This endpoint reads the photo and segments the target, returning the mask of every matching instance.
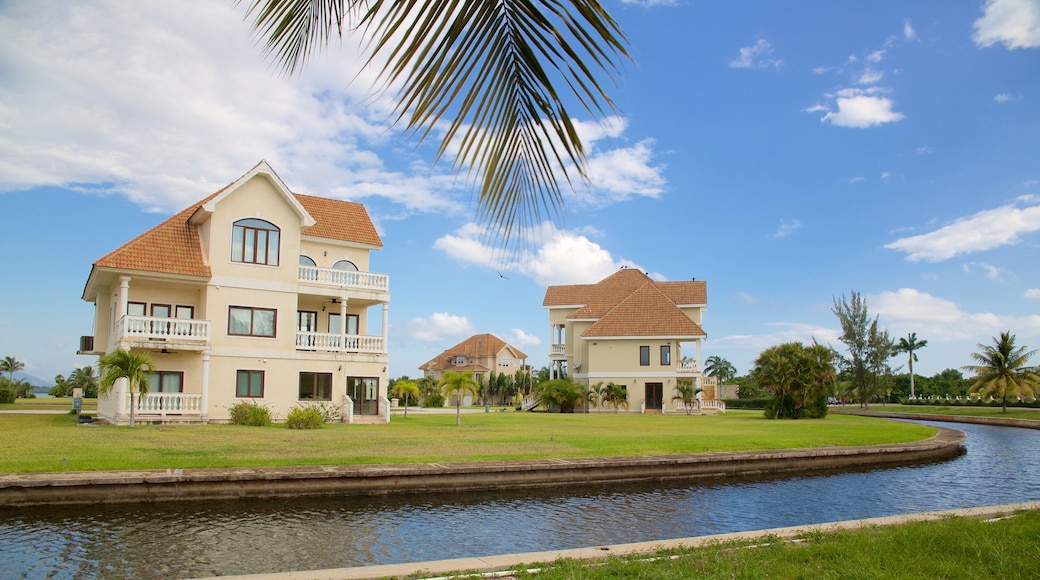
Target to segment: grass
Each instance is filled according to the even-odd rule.
[[[71,397],[63,398],[41,397],[39,398],[24,399],[19,398],[12,404],[5,403],[0,405],[0,411],[9,410],[27,411],[52,410],[71,411],[73,402]],[[97,407],[97,399],[82,398],[83,412],[95,412]]]
[[[1005,418],[1015,418],[1040,420],[1040,409],[1017,407],[1009,407],[1006,413],[1002,413],[1000,407],[947,406],[909,405],[889,404],[884,406],[878,405],[872,405],[869,410],[881,412],[933,414],[959,416],[971,416]],[[844,410],[858,410],[856,406],[846,406]]]
[[[290,430],[279,424],[268,427],[221,425],[139,425],[133,428],[102,425],[78,425],[70,415],[0,415],[0,473],[61,471],[317,465],[500,460],[670,454],[895,443],[925,439],[937,431],[931,427],[864,417],[832,415],[821,421],[773,421],[764,419],[760,411],[732,411],[716,416],[613,414],[482,413],[463,415],[461,427],[456,427],[454,414],[395,416],[390,425],[329,425],[317,430]]]
[[[810,532],[794,543],[774,536],[747,541],[709,544],[703,547],[658,553],[654,556],[616,557],[601,564],[572,560],[561,560],[545,565],[535,574],[518,569],[516,577],[543,580],[568,579],[589,580],[623,578],[681,579],[690,578],[908,578],[1036,578],[1040,569],[1040,511],[1023,511],[1006,518],[983,520],[955,517],[935,521],[826,533]]]

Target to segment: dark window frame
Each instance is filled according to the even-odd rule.
[[[300,371],[298,385],[298,400],[303,401],[331,401],[333,388],[333,374],[329,373],[305,371]],[[318,379],[321,377],[327,377],[328,394],[327,398],[320,396]],[[304,382],[305,377],[311,377],[311,383],[310,388],[313,396],[304,398],[303,394]]]
[[[671,344],[665,344],[660,346],[660,362],[661,366],[671,366]]]
[[[277,330],[278,316],[277,309],[234,305],[229,305],[228,310],[228,322],[227,331],[229,336],[244,337],[277,338]],[[250,329],[249,333],[240,333],[232,332],[232,310],[247,310],[251,312],[250,321]],[[273,313],[272,334],[255,334],[256,312],[269,312]]]
[[[141,306],[141,314],[135,314],[135,316],[143,316],[147,315],[148,309],[148,304],[145,302],[131,301],[127,301],[127,310],[126,314],[131,316],[130,311],[132,306]]]
[[[639,362],[640,366],[650,366],[650,345],[641,345],[639,348]]]
[[[166,371],[156,370],[149,374],[149,393],[184,393],[184,371]],[[179,376],[179,389],[175,391],[168,391],[162,390],[165,377],[169,377],[170,376]],[[157,384],[152,382],[152,375],[158,376]]]
[[[246,218],[235,221],[232,225],[231,262],[239,263],[271,266],[278,267],[280,260],[280,229],[273,223],[257,218]]]
[[[236,398],[263,398],[265,390],[265,371],[261,370],[241,369],[236,371]],[[260,383],[260,387],[259,394],[252,394],[252,378],[259,375]],[[242,388],[241,380],[244,375],[247,376],[245,394],[242,393]]]

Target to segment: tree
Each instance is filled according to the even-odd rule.
[[[393,396],[400,399],[404,399],[405,407],[404,418],[407,418],[409,402],[412,398],[417,399],[420,393],[419,388],[416,382],[406,378],[396,380],[391,392]]]
[[[71,388],[79,388],[83,390],[83,396],[86,398],[96,398],[98,389],[98,381],[97,377],[94,373],[95,369],[91,366],[84,366],[74,370],[69,376],[67,382],[70,388],[68,393],[71,394]]]
[[[895,348],[897,353],[908,353],[908,367],[910,375],[910,394],[911,398],[915,398],[915,390],[913,364],[918,358],[915,351],[927,346],[928,340],[917,341],[916,333],[911,332],[907,338],[900,338]]]
[[[456,399],[456,408],[457,412],[456,421],[456,426],[461,426],[461,403],[464,396],[467,392],[474,397],[478,397],[479,387],[472,375],[472,371],[461,371],[463,372],[449,371],[445,372],[437,385],[441,388],[443,394],[448,397],[454,396]]]
[[[706,358],[705,374],[716,377],[719,388],[724,384],[728,384],[736,375],[736,368],[726,359],[717,355],[713,355]]]
[[[1007,413],[1007,396],[1030,397],[1035,399],[1040,388],[1040,376],[1037,369],[1027,366],[1029,359],[1039,351],[1028,351],[1026,346],[1016,347],[1015,342],[1016,336],[1005,330],[999,337],[993,337],[993,345],[977,344],[981,351],[972,353],[971,357],[977,364],[963,367],[964,370],[974,372],[975,380],[969,392],[980,392],[984,395],[1002,399],[1002,413]]]
[[[145,353],[135,353],[121,349],[117,349],[100,357],[98,363],[100,379],[99,392],[106,395],[110,392],[118,379],[126,379],[131,399],[130,404],[130,427],[134,426],[135,393],[141,396],[147,395],[149,388],[148,375],[155,371],[150,357]]]
[[[428,0],[424,2],[343,0],[250,0],[248,11],[254,33],[266,39],[265,51],[290,75],[332,40],[333,32],[364,30],[370,65],[385,56],[379,79],[387,86],[399,86],[396,119],[421,142],[445,124],[437,158],[452,150],[455,170],[467,167],[480,177],[479,215],[501,239],[508,240],[517,226],[532,226],[544,221],[543,212],[557,215],[564,204],[560,184],[571,183],[571,172],[586,177],[586,155],[576,125],[555,86],[567,86],[582,108],[595,117],[615,110],[596,74],[616,75],[618,59],[627,57],[626,41],[618,25],[597,0],[537,0],[529,3],[512,0]]]
[[[538,404],[549,409],[555,404],[559,407],[561,413],[569,413],[573,412],[575,404],[583,400],[584,394],[582,388],[575,384],[570,377],[560,379],[553,379],[541,382],[534,389],[535,398]]]
[[[628,395],[627,388],[623,385],[619,385],[610,381],[604,389],[601,395],[601,399],[606,403],[612,405],[615,415],[618,411],[619,407],[624,406],[627,410],[628,406]]]
[[[676,395],[671,399],[674,401],[679,401],[684,405],[687,415],[691,414],[691,411],[698,394],[703,390],[690,381],[680,381],[676,387]]]
[[[779,419],[786,418],[822,418],[827,414],[826,389],[834,380],[836,375],[833,362],[836,355],[833,350],[814,341],[808,348],[797,342],[784,343],[765,350],[756,358],[751,375],[759,386],[770,390],[775,398],[767,405],[765,415],[769,418]]]
[[[858,293],[853,291],[849,300],[843,294],[840,301],[834,298],[832,311],[838,317],[843,333],[838,339],[847,346],[848,355],[840,358],[841,366],[848,374],[851,384],[850,393],[859,399],[861,406],[869,409],[869,401],[879,396],[884,386],[883,379],[891,372],[886,361],[892,356],[894,344],[887,331],[880,328],[877,316],[870,320],[865,299]]]
[[[14,382],[13,373],[21,371],[25,369],[24,362],[16,360],[14,357],[6,356],[0,362],[0,372],[7,372],[9,375],[9,381]]]

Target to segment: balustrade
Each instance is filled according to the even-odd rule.
[[[304,282],[346,288],[382,291],[388,291],[389,275],[357,271],[349,271],[300,265],[298,272],[299,281]]]
[[[137,417],[176,415],[202,415],[201,405],[202,395],[191,393],[150,393],[145,395],[134,397],[134,412]],[[128,409],[130,405],[130,394],[126,393]]]
[[[202,341],[208,341],[210,337],[210,320],[201,320],[157,317],[133,315],[126,315],[121,318],[119,323],[120,339],[129,338],[179,340]]]
[[[385,353],[385,339],[381,336],[375,336],[350,334],[346,335],[302,331],[296,333],[296,345],[298,350],[305,350],[380,354]]]

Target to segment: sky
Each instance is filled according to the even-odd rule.
[[[603,2],[627,35],[631,56],[608,89],[617,111],[602,119],[575,116],[590,155],[589,182],[566,195],[564,216],[529,233],[523,251],[507,255],[488,246],[477,225],[472,180],[392,123],[393,92],[379,91],[355,36],[336,41],[295,77],[280,74],[249,29],[244,7],[230,0],[83,0],[72,4],[1,0],[0,19],[0,245],[5,255],[0,295],[0,354],[25,362],[25,372],[46,380],[95,361],[75,354],[80,336],[93,334],[93,305],[80,299],[92,262],[188,205],[231,182],[265,158],[294,192],[364,202],[385,244],[371,259],[371,270],[390,275],[390,377],[422,375],[417,367],[474,333],[492,333],[524,351],[535,368],[548,364],[550,328],[542,301],[547,285],[597,282],[622,267],[639,268],[657,280],[707,280],[704,356],[724,356],[744,375],[762,349],[787,341],[819,341],[841,347],[833,302],[856,292],[865,296],[870,313],[897,339],[913,332],[928,342],[913,369],[923,376],[967,365],[978,345],[1008,329],[1029,348],[1040,347],[1040,0],[903,1],[899,2],[637,0]]]

